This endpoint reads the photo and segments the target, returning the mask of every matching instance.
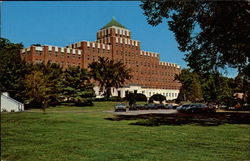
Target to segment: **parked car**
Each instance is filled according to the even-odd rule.
[[[186,111],[186,107],[187,108],[191,105],[189,104],[185,104],[180,106],[179,106],[175,109],[178,110],[180,112],[185,112]]]
[[[183,105],[179,107],[177,107],[177,110],[181,112],[194,113],[210,113],[215,112],[215,108],[210,108],[205,104],[187,104]]]
[[[126,113],[126,109],[127,107],[125,103],[117,103],[114,108],[115,108],[115,112],[120,111],[125,111]]]
[[[164,109],[173,109],[174,105],[173,107],[173,104],[165,104],[164,107]],[[177,105],[177,107],[178,107],[178,106]]]
[[[165,105],[163,104],[157,104],[156,107],[156,109],[165,109]]]
[[[129,110],[139,110],[143,109],[143,105],[135,104],[133,105],[130,107],[129,106]]]
[[[157,106],[154,104],[145,104],[144,107],[144,109],[148,110],[151,109],[157,109]]]

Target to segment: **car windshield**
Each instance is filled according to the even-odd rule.
[[[191,105],[182,105],[182,107],[189,107]]]

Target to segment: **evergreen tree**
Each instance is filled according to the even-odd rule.
[[[94,84],[90,83],[89,76],[87,73],[86,69],[82,69],[79,67],[70,67],[64,71],[60,78],[61,80],[58,87],[59,87],[62,97],[63,97],[69,102],[76,103],[74,104],[81,105],[91,105],[93,104],[92,101],[95,96],[95,94],[93,89],[93,85]]]

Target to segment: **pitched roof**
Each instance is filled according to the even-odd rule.
[[[113,17],[111,21],[103,27],[100,29],[110,28],[108,27],[114,26],[126,29],[126,27],[125,27],[115,20],[114,17]]]

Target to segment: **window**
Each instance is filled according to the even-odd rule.
[[[42,51],[36,51],[37,56],[38,55],[42,55]]]
[[[48,54],[50,56],[52,56],[52,51],[49,51]]]

